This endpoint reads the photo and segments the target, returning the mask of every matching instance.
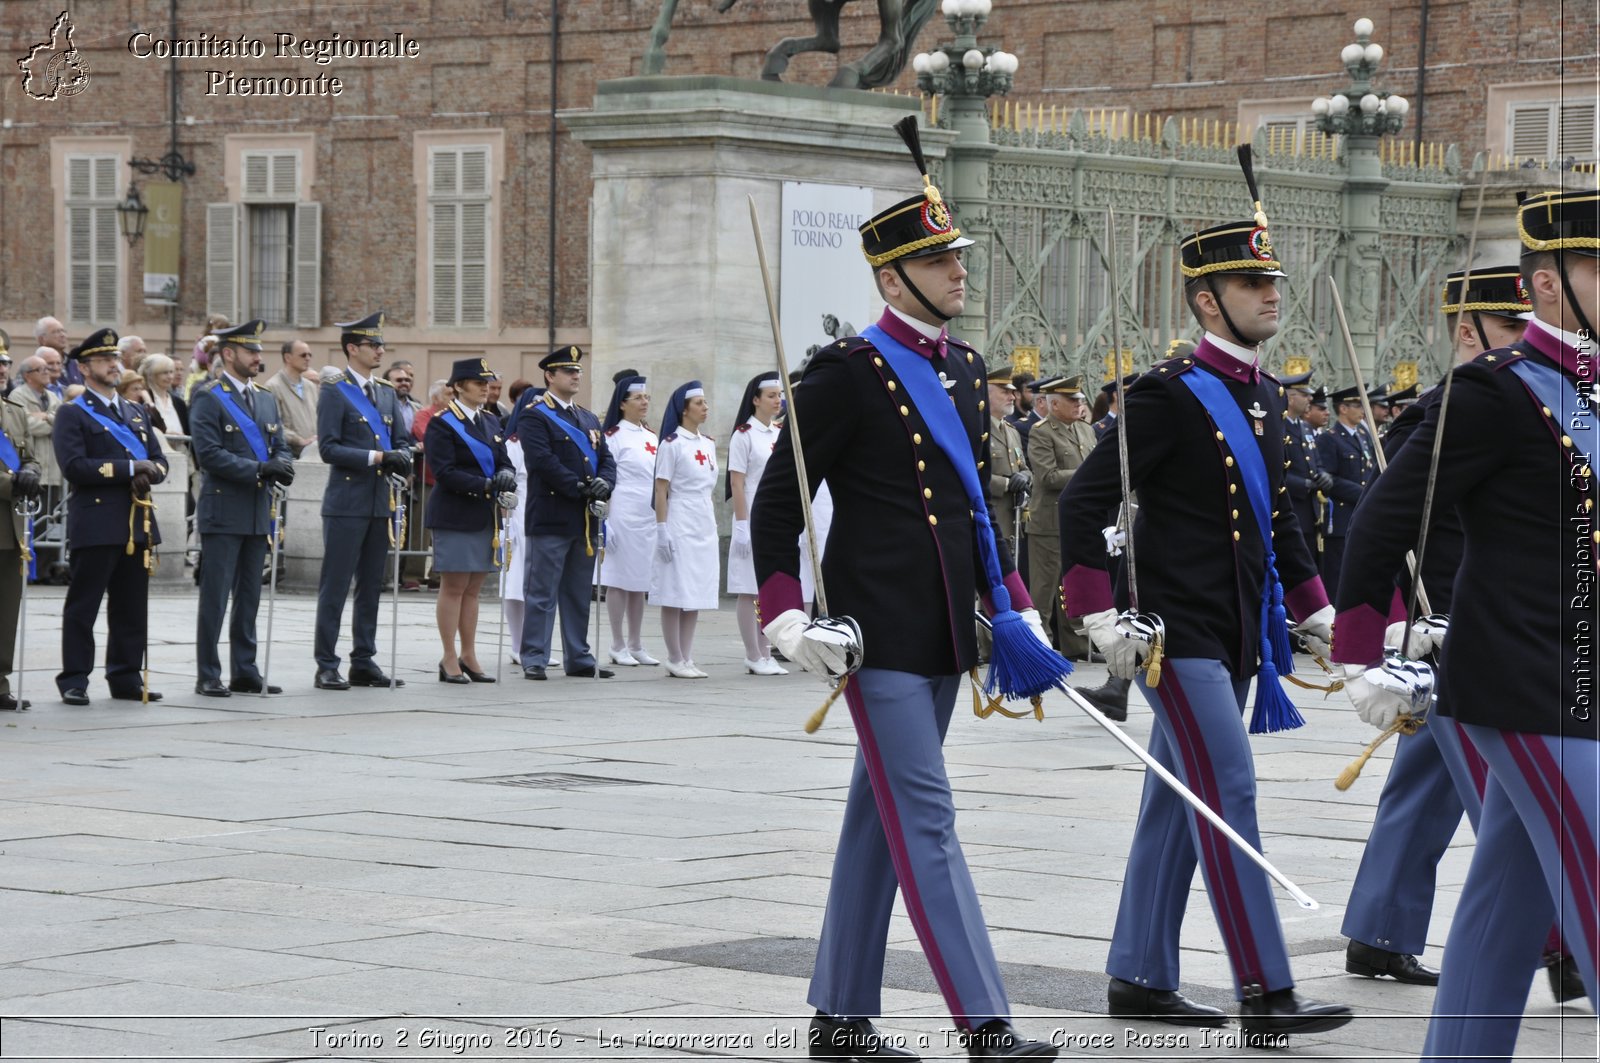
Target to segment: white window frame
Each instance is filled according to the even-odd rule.
[[[495,230],[492,174],[493,146],[484,144],[438,145],[428,147],[428,229],[427,252],[430,283],[427,310],[431,328],[486,329],[491,318],[490,248]],[[481,180],[468,187],[468,157],[481,155]],[[482,294],[474,307],[467,293],[476,271]],[[475,249],[468,249],[468,224],[476,224],[480,235]],[[441,282],[448,277],[448,288]]]
[[[66,157],[67,272],[68,284],[65,320],[71,325],[115,325],[120,323],[123,250],[116,208],[120,198],[117,187],[123,162],[116,154],[73,154]],[[74,170],[81,169],[88,187],[75,196]],[[79,297],[81,275],[84,295]],[[83,256],[78,255],[81,239]]]
[[[440,342],[454,342],[463,336],[488,337],[501,329],[501,287],[503,244],[499,230],[504,191],[506,153],[504,129],[488,127],[475,129],[443,130],[421,130],[413,133],[413,177],[416,189],[415,222],[419,237],[415,265],[416,316],[419,325],[437,336]],[[480,324],[451,324],[461,319],[446,314],[443,320],[435,320],[435,208],[453,203],[484,203],[483,292],[483,316]],[[487,150],[484,193],[467,198],[434,190],[434,158],[442,150]],[[452,303],[459,308],[459,290]],[[461,273],[458,265],[454,272],[459,281]]]
[[[234,323],[254,314],[252,226],[251,218],[254,208],[291,207],[287,276],[285,297],[286,319],[267,322],[270,327],[321,328],[321,205],[307,196],[314,179],[314,136],[237,135],[225,138],[224,182],[229,200],[207,205],[206,260],[208,312],[225,314]]]
[[[131,138],[124,136],[88,137],[55,137],[50,140],[50,166],[54,220],[54,302],[49,311],[71,326],[122,327],[127,309],[127,251],[114,208],[130,181],[126,163],[131,154]],[[91,274],[88,315],[74,314],[73,279],[75,263],[72,253],[73,211],[86,208],[91,211],[91,257],[88,269],[101,273],[98,282]],[[109,160],[109,187],[89,187],[90,196],[74,196],[70,179],[71,159]],[[106,225],[109,239],[101,249],[112,260],[103,263],[92,247],[94,224]]]

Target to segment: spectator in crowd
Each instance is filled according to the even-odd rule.
[[[401,426],[421,442],[425,428],[414,427],[415,417],[424,407],[414,399],[415,371],[412,361],[396,360],[384,371],[384,377],[393,387],[400,404]],[[445,386],[443,394],[445,403],[449,402],[449,389]],[[435,388],[442,386],[444,381],[435,381]],[[436,413],[439,408],[437,402],[433,402]],[[430,395],[430,400],[434,399],[435,395]]]
[[[699,611],[718,608],[718,535],[711,497],[717,473],[715,440],[700,431],[710,414],[700,381],[688,381],[674,392],[663,420],[655,471],[656,555],[649,600],[660,606],[668,673],[677,678],[710,678],[693,660],[694,635]]]
[[[758,675],[782,675],[788,672],[772,659],[770,645],[760,629],[756,606],[759,589],[756,584],[749,528],[749,518],[759,481],[781,432],[775,420],[783,404],[783,392],[777,371],[762,372],[749,381],[737,412],[730,440],[724,498],[733,504],[733,519],[727,570],[727,593],[737,596],[737,619],[744,647],[746,673]]]
[[[652,505],[658,437],[646,424],[651,399],[645,377],[626,371],[616,375],[615,388],[603,425],[608,447],[614,457],[617,477],[606,520],[606,552],[601,576],[612,636],[610,662],[627,667],[660,664],[642,646],[641,630],[646,599],[652,576],[655,541],[655,516]]]
[[[214,333],[230,326],[230,320],[224,315],[215,313],[207,316],[206,332],[196,341],[192,354],[190,370],[184,381],[182,390],[186,399],[191,396],[195,387],[206,380],[214,378],[220,372],[219,367],[212,364],[212,353],[217,343]]]
[[[308,381],[306,375],[310,368],[311,352],[309,345],[301,340],[285,341],[281,348],[282,367],[264,385],[274,395],[283,421],[284,435],[294,457],[298,459],[306,448],[316,442],[317,385]]]
[[[174,436],[188,436],[188,406],[177,391],[179,371],[171,358],[163,353],[147,354],[141,361],[138,372],[145,382],[148,396],[146,402],[152,421],[156,428],[164,433],[163,441]]]
[[[148,417],[148,391],[143,377],[133,372],[125,372],[118,382],[116,391],[124,407],[137,405]]]
[[[55,365],[56,381],[60,386],[56,390],[58,395],[63,393],[66,386],[73,384],[81,384],[83,378],[75,360],[68,358],[70,343],[66,328],[57,318],[47,316],[37,320],[34,331],[36,343],[43,347],[48,347],[56,353]]]
[[[60,500],[62,479],[53,446],[53,431],[57,413],[62,401],[59,395],[48,388],[51,376],[47,361],[41,354],[36,353],[22,360],[18,368],[18,381],[6,401],[21,408],[26,413],[28,449],[41,468],[41,481],[46,487],[44,507],[51,509]]]
[[[1033,386],[1036,378],[1031,373],[1017,373],[1010,378],[1016,394],[1013,412],[1005,419],[1018,431],[1025,452],[1028,448],[1031,428],[1043,419],[1042,412],[1035,408],[1035,394]]]
[[[494,682],[481,667],[476,650],[480,590],[488,574],[496,569],[495,552],[498,541],[498,501],[511,499],[516,489],[516,474],[506,454],[498,420],[485,412],[489,381],[493,375],[483,358],[456,359],[447,385],[455,397],[429,419],[424,430],[426,460],[436,484],[427,503],[425,521],[433,540],[433,567],[442,582],[436,608],[436,620],[444,651],[437,674],[440,682],[457,684]]]
[[[514,409],[523,392],[532,387],[531,382],[524,378],[518,378],[510,383],[506,390],[506,399],[510,404],[508,411],[508,418],[510,415],[510,411]]]
[[[61,352],[52,347],[42,345],[35,350],[35,355],[43,359],[47,370],[46,388],[59,398],[66,399],[65,390],[69,383],[63,379],[64,358]]]
[[[489,382],[488,395],[485,405],[485,411],[493,415],[497,420],[502,421],[509,415],[509,406],[502,401],[502,395],[503,385],[498,376]]]
[[[125,370],[130,373],[138,373],[141,363],[148,354],[147,346],[141,337],[135,336],[124,336],[119,340],[118,351]]]
[[[9,393],[13,385],[11,376],[12,368],[12,360],[9,350],[9,334],[0,328],[0,398]]]

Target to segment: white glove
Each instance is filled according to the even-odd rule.
[[[852,669],[861,659],[862,649],[859,639],[859,630],[850,618],[823,618],[813,621],[800,609],[786,610],[762,629],[769,641],[791,660],[809,672],[834,679]]]
[[[1304,642],[1309,652],[1315,656],[1326,659],[1330,652],[1333,635],[1334,607],[1330,605],[1321,608],[1299,623],[1293,630]]]
[[[1053,652],[1054,648],[1045,629],[1042,624],[1042,619],[1037,609],[1032,607],[1022,610],[1019,614],[1039,641]]]
[[[1142,640],[1128,638],[1117,628],[1118,613],[1114,610],[1108,609],[1100,612],[1085,615],[1082,620],[1086,632],[1096,648],[1105,656],[1109,673],[1116,678],[1132,679],[1142,658],[1148,655],[1150,646]]]
[[[667,523],[659,521],[656,525],[656,541],[655,559],[662,564],[670,564],[674,557],[674,549]]]
[[[1388,730],[1402,713],[1418,715],[1431,706],[1434,677],[1432,669],[1426,663],[1390,656],[1372,668],[1357,664],[1344,664],[1344,686],[1362,721],[1380,730]]]
[[[1406,656],[1412,659],[1420,659],[1442,646],[1448,626],[1447,618],[1430,616],[1419,618],[1411,627],[1409,646],[1405,646]],[[1397,622],[1386,627],[1384,642],[1385,648],[1400,651],[1404,640],[1405,630],[1404,622]]]
[[[1102,529],[1102,534],[1105,540],[1107,554],[1114,557],[1121,555],[1126,545],[1127,539],[1125,529],[1118,525],[1111,525]]]
[[[736,559],[742,560],[750,558],[752,554],[749,524],[749,520],[735,520],[732,525],[732,532],[730,548],[730,556]]]

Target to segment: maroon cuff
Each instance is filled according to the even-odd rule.
[[[777,618],[780,614],[791,609],[805,611],[801,582],[796,577],[782,572],[774,572],[761,585],[758,600],[758,618],[762,626]]]
[[[1021,612],[1027,609],[1034,608],[1034,604],[1019,574],[1014,570],[1004,577],[1003,583],[1009,594],[1012,611]],[[986,615],[992,616],[995,612],[991,594],[985,593],[982,597]]]
[[[1303,621],[1314,613],[1330,604],[1320,576],[1314,576],[1284,593],[1284,604],[1291,616],[1298,622]]]
[[[1391,601],[1387,619],[1389,624],[1405,622],[1408,618],[1408,612],[1406,603],[1400,589],[1396,587]]]
[[[1115,608],[1109,576],[1105,570],[1092,568],[1082,565],[1075,565],[1062,576],[1061,585],[1067,615],[1073,618]]]
[[[1364,603],[1336,615],[1334,627],[1334,640],[1331,655],[1332,662],[1368,665],[1382,660],[1384,654],[1384,636],[1387,625],[1387,616],[1371,606]]]

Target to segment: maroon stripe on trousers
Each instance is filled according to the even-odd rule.
[[[1592,958],[1600,951],[1600,935],[1597,931],[1600,915],[1592,875],[1598,861],[1589,826],[1556,761],[1542,739],[1516,732],[1500,731],[1506,744],[1546,817],[1560,847],[1563,878],[1573,894],[1583,934]],[[1567,808],[1581,821],[1576,828],[1570,823]]]
[[[872,783],[872,790],[892,862],[909,917],[921,943],[933,974],[958,1026],[966,1029],[966,1012],[959,999],[953,979],[941,953],[916,882],[902,826],[856,676],[850,676],[844,693],[857,731],[860,749]]]
[[[1192,810],[1185,810],[1194,818],[1201,841],[1200,855],[1213,869],[1212,879],[1222,893],[1215,901],[1224,937],[1232,939],[1231,955],[1237,957],[1242,983],[1264,983],[1264,974],[1245,905],[1230,842],[1207,820]],[[1174,695],[1170,701],[1156,687],[1179,738],[1187,774],[1198,795],[1212,810],[1225,817],[1220,794],[1209,756],[1202,755],[1205,745],[1204,735],[1177,674],[1177,668],[1168,668],[1164,674],[1165,686]]]
[[[1470,777],[1477,794],[1481,806],[1487,784],[1488,766],[1482,755],[1477,749],[1464,727],[1452,719],[1446,719],[1444,723],[1454,727],[1462,748],[1463,758],[1468,768]]]

